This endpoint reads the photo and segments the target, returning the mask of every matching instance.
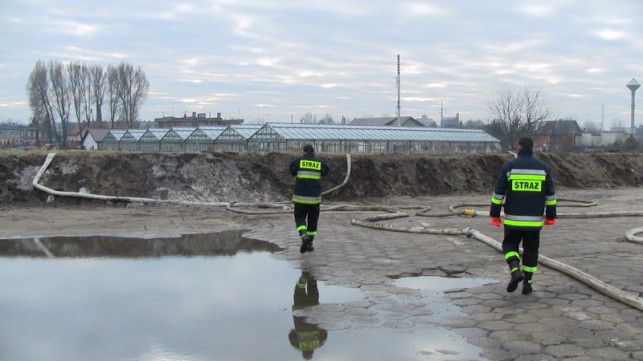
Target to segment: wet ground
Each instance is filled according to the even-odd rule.
[[[320,319],[325,319],[328,310],[337,313],[367,301],[361,289],[329,285],[316,279],[314,273],[294,269],[288,264],[269,255],[283,250],[271,243],[243,238],[240,231],[211,234],[193,234],[171,239],[149,239],[104,237],[66,237],[6,239],[0,243],[0,298],[1,340],[0,355],[3,360],[207,360],[257,360],[316,359],[421,360],[437,357],[443,360],[477,358],[481,350],[454,332],[434,325],[419,327],[411,332],[404,330],[373,328],[326,330],[323,325],[309,322],[301,312],[315,306]],[[477,286],[495,281],[488,279],[437,277],[400,278],[394,283],[400,287],[422,290],[428,313],[456,314],[458,309],[442,296],[445,291],[456,288]]]
[[[209,233],[233,229],[246,230],[244,237],[266,241],[281,248],[269,256],[284,262],[292,273],[285,282],[289,299],[302,272],[313,274],[319,285],[320,299],[324,297],[324,288],[358,289],[362,298],[354,301],[326,302],[299,310],[285,318],[294,325],[293,314],[326,331],[328,341],[316,351],[313,359],[341,359],[323,354],[341,346],[331,346],[330,337],[361,346],[358,351],[351,351],[344,359],[360,359],[386,340],[395,339],[400,348],[386,349],[403,359],[454,360],[490,359],[495,360],[643,360],[643,312],[604,295],[569,277],[541,265],[534,279],[534,293],[528,296],[504,291],[508,274],[501,253],[474,239],[461,236],[414,234],[376,230],[350,225],[350,219],[375,215],[383,212],[323,212],[314,252],[301,255],[292,217],[288,214],[262,216],[234,214],[225,210],[196,207],[101,207],[95,208],[66,206],[55,208],[6,209],[0,214],[1,238],[64,235],[101,235],[151,238],[168,238],[184,233]],[[625,230],[641,226],[641,217],[569,219],[561,218],[556,226],[544,228],[541,238],[541,254],[565,263],[639,297],[643,296],[643,256],[641,246],[624,240]],[[591,208],[566,208],[561,201],[559,212],[604,212],[643,209],[643,188],[582,190],[559,190],[559,198],[594,200],[599,204]],[[491,226],[486,217],[420,217],[409,211],[411,216],[385,222],[403,225],[429,225],[436,228],[456,228],[473,227],[500,241],[503,231]],[[407,205],[431,205],[436,212],[444,212],[448,205],[463,203],[489,203],[489,194],[463,197],[394,198],[368,202],[372,204]],[[471,286],[460,284],[437,295],[421,286],[400,284],[402,279],[430,277],[494,280]],[[247,344],[261,343],[261,337],[253,334]],[[263,283],[274,283],[275,290],[281,282],[272,279]],[[471,348],[450,347],[469,344]],[[488,207],[475,207],[485,212]]]

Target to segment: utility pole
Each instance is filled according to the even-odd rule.
[[[397,58],[397,75],[396,79],[397,91],[397,125],[399,128],[400,124],[400,56],[398,53]]]

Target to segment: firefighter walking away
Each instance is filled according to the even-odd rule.
[[[330,170],[326,162],[316,157],[314,147],[310,144],[306,144],[303,149],[303,155],[290,163],[289,170],[291,174],[296,177],[292,200],[294,204],[294,216],[297,229],[301,239],[300,253],[310,252],[314,250],[313,241],[317,234],[318,220],[319,220],[322,188],[321,178],[329,173]]]

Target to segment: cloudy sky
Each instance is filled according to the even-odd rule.
[[[142,68],[152,86],[140,113],[143,119],[196,112],[232,118],[244,118],[248,122],[297,120],[308,111],[320,118],[328,113],[335,121],[367,116],[395,116],[397,103],[397,58],[400,54],[401,116],[440,118],[441,103],[446,117],[459,113],[464,120],[489,118],[488,104],[500,87],[531,87],[545,95],[557,117],[610,126],[615,122],[630,126],[630,92],[625,86],[633,77],[643,82],[643,0],[544,0],[540,1],[492,0],[423,1],[389,0],[242,0],[156,1],[3,0],[0,5],[0,119],[27,123],[30,115],[25,88],[30,73],[38,60],[80,61],[105,67],[123,62]]]

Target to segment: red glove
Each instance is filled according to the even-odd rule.
[[[556,223],[556,219],[552,219],[546,218],[544,222],[545,225],[555,225]]]
[[[491,217],[491,224],[497,227],[500,227],[501,225],[501,218],[499,217]]]

